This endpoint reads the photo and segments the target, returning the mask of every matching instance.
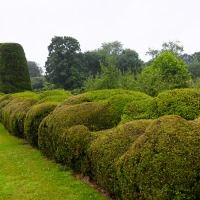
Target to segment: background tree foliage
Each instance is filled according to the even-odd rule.
[[[75,39],[71,37],[65,37],[67,36],[61,37],[55,36],[52,40],[50,45],[48,46],[49,54],[49,55],[45,64],[47,81],[48,81],[56,85],[56,87],[61,88],[68,90],[72,90],[72,89],[80,87],[84,78],[83,71],[84,65],[82,61],[83,61],[83,55],[82,55],[79,42]]]

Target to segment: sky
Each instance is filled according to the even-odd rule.
[[[48,47],[51,43],[51,39],[55,36],[69,36],[75,38],[80,44],[82,52],[95,50],[101,47],[102,43],[109,42],[118,41],[122,43],[124,49],[128,48],[136,51],[141,59],[145,61],[149,59],[145,54],[149,48],[154,49],[161,49],[161,45],[165,42],[174,41],[180,41],[180,44],[183,45],[185,53],[191,54],[200,50],[200,11],[199,13],[200,4],[200,0],[0,0],[0,43],[9,42],[19,43],[23,46],[27,60],[34,61],[43,67],[48,56]]]

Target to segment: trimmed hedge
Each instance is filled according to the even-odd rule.
[[[27,60],[26,60],[24,51],[21,45],[16,43],[2,43],[0,46],[0,91],[4,93],[14,93],[23,91],[32,90],[31,88],[31,84]]]
[[[197,118],[200,114],[200,90],[198,89],[191,88],[187,88],[185,89],[180,89],[168,90],[163,92],[159,94],[158,95],[155,99],[157,106],[157,110],[158,116],[171,115],[178,115],[186,119],[191,120]]]
[[[14,135],[20,137],[24,137],[24,121],[26,114],[33,104],[37,103],[37,98],[38,98],[37,94],[33,92],[27,91],[28,92],[14,93],[16,94],[5,95],[1,98],[3,101],[0,100],[1,107],[0,110],[1,120],[4,125],[9,132]]]
[[[191,126],[189,122],[178,116],[165,116],[156,120],[149,126],[144,134],[136,140],[136,141],[132,146],[117,162],[117,173],[120,185],[121,195],[118,199],[194,199],[198,199],[200,192],[200,168],[199,164],[200,160],[200,131]]]
[[[65,161],[65,153],[63,145],[63,138],[65,135],[66,130],[73,126],[79,125],[83,125],[87,127],[91,131],[96,131],[110,128],[118,124],[120,119],[116,113],[109,104],[103,103],[92,102],[88,103],[84,103],[75,105],[61,105],[57,106],[55,110],[46,118],[42,122],[39,128],[39,137],[38,139],[39,147],[43,153],[49,157],[52,157],[61,162]]]
[[[47,102],[46,102],[39,104],[35,105],[32,107],[30,109],[27,113],[26,116],[24,123],[24,134],[27,141],[33,146],[37,148],[38,146],[38,132],[39,126],[43,119],[54,110],[57,105],[57,103]]]
[[[100,90],[89,92],[84,93],[76,96],[74,96],[61,103],[61,105],[70,105],[79,104],[85,102],[105,102],[110,104],[116,111],[118,115],[121,119],[121,123],[123,123],[134,120],[135,119],[146,119],[153,118],[157,115],[154,112],[156,111],[155,106],[155,102],[153,98],[143,93],[137,91],[133,91],[120,89],[113,89],[109,90]]]
[[[90,162],[91,162],[90,167],[90,172],[88,175],[102,188],[109,192],[113,196],[117,197],[119,192],[119,188],[116,170],[115,162],[119,157],[125,153],[138,137],[143,134],[148,126],[153,120],[138,120],[124,124],[112,129],[101,131],[98,138],[92,142],[87,151]]]

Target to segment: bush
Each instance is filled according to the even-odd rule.
[[[171,115],[178,115],[186,119],[190,120],[194,119],[198,117],[200,113],[200,90],[198,89],[193,89],[189,88],[191,89],[177,89],[165,91],[159,94],[155,99],[157,106],[157,108],[158,116]]]
[[[0,91],[4,93],[14,93],[29,90],[31,90],[31,84],[28,66],[27,60],[26,60],[24,51],[21,45],[20,45],[16,43],[2,43],[0,46]]]
[[[38,95],[33,92],[20,92],[22,93],[17,93],[10,95],[2,96],[4,97],[1,97],[6,99],[0,103],[1,105],[2,103],[2,107],[0,110],[1,115],[1,119],[3,123],[6,128],[10,133],[19,137],[24,137],[24,121],[26,114],[31,107],[33,105],[38,102],[37,101]]]
[[[90,173],[91,178],[102,188],[109,192],[113,196],[118,196],[118,186],[119,188],[118,181],[116,175],[116,171],[115,162],[122,154],[126,152],[136,139],[145,132],[146,128],[151,122],[151,120],[138,120],[124,124],[112,129],[101,131],[98,138],[92,142],[87,152],[91,163],[90,168],[91,172]]]
[[[39,93],[39,102],[37,103],[48,102],[46,101],[51,102],[59,103],[67,99],[72,96],[71,92],[59,89],[54,89],[56,90],[43,91],[45,92]]]
[[[24,123],[24,134],[27,140],[32,146],[37,147],[38,147],[38,129],[41,122],[44,118],[54,110],[57,104],[55,103],[49,102],[46,102],[32,106],[28,112],[27,111],[26,117]]]
[[[120,199],[194,199],[198,199],[200,192],[200,180],[199,182],[200,169],[199,165],[200,159],[200,152],[199,148],[200,142],[200,131],[195,128],[200,126],[191,126],[191,124],[184,119],[178,116],[165,116],[156,120],[150,125],[142,136],[138,138],[128,151],[122,156],[121,156],[117,162],[117,173],[119,180],[121,191],[121,195]]]
[[[120,119],[112,108],[109,104],[93,102],[88,103],[84,103],[75,105],[63,105],[57,106],[55,110],[48,117],[43,120],[39,129],[39,147],[44,154],[50,157],[53,157],[62,162],[63,159],[61,157],[66,153],[62,150],[62,146],[59,142],[66,130],[73,126],[78,125],[83,125],[87,127],[91,131],[96,131],[110,128],[118,124]]]

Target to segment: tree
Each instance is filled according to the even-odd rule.
[[[181,54],[184,50],[183,46],[181,44],[180,46],[180,41],[176,41],[174,42],[170,41],[168,42],[164,42],[162,45],[162,49],[160,50],[154,50],[150,48],[148,50],[146,53],[146,55],[150,55],[152,57],[152,61],[153,60],[162,53],[166,51],[167,51],[171,52],[177,56],[181,56]]]
[[[113,41],[115,42],[103,43],[101,48],[98,50],[101,51],[107,55],[105,56],[112,55],[116,55],[114,56],[121,54],[121,53],[123,50],[123,45],[118,41]]]
[[[56,85],[56,87],[65,89],[70,90],[81,86],[84,79],[84,71],[83,56],[80,49],[80,45],[78,41],[72,37],[68,37],[64,36],[64,37],[55,36],[52,40],[50,45],[48,46],[49,54],[47,60],[45,64],[47,81],[48,81]]]
[[[24,51],[21,45],[16,43],[1,43],[0,46],[0,92],[7,93],[11,93],[20,92],[28,90],[32,90],[31,85],[30,77],[29,73],[28,66]]]
[[[137,82],[139,90],[148,94],[152,96],[156,96],[159,92],[167,89],[180,88],[188,87],[191,77],[186,64],[184,60],[178,57],[170,51],[165,51],[160,54],[153,62],[150,66],[146,67],[142,72],[142,73],[137,76]]]
[[[30,77],[38,77],[42,76],[43,71],[41,67],[36,62],[32,61],[28,61],[28,64]]]
[[[102,62],[100,63],[101,67],[101,73],[96,75],[95,77],[91,76],[87,77],[89,78],[84,82],[85,91],[93,90],[106,89],[111,89],[120,88],[120,84],[121,74],[120,70],[116,67],[116,60],[114,56],[111,56],[106,59],[107,64],[105,66]]]
[[[124,49],[118,57],[117,62],[117,67],[122,71],[120,72],[125,73],[130,70],[131,70],[131,72],[135,74],[135,75],[140,72],[141,72],[142,68],[142,66],[143,62],[141,61],[137,52],[133,50],[129,49]]]

